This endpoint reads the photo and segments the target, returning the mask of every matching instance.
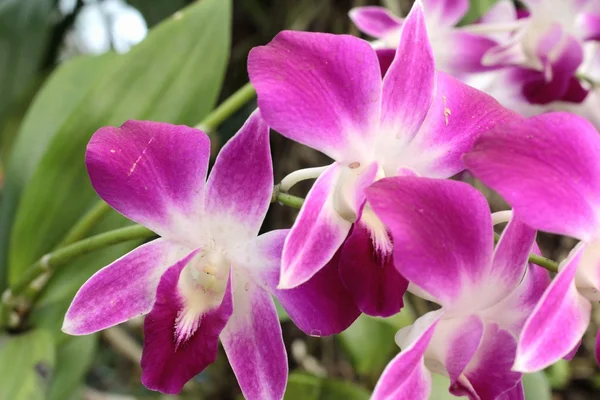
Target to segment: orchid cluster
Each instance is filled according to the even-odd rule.
[[[250,80],[257,92],[258,109],[219,153],[207,178],[211,144],[208,135],[194,128],[147,121],[128,121],[119,128],[103,127],[95,133],[87,148],[86,163],[92,184],[100,197],[120,213],[160,235],[97,272],[79,291],[67,313],[62,330],[73,335],[89,334],[145,314],[142,382],[150,389],[177,394],[185,383],[215,361],[220,341],[246,399],[282,399],[289,373],[286,351],[273,298],[277,299],[300,329],[311,336],[334,335],[348,328],[361,313],[385,318],[400,312],[407,291],[439,306],[396,334],[395,340],[401,350],[385,369],[373,393],[373,399],[428,399],[433,372],[450,378],[450,393],[475,399],[523,399],[522,373],[541,370],[576,351],[590,320],[591,301],[600,300],[600,135],[587,120],[559,111],[526,118],[504,107],[491,96],[462,82],[475,73],[505,74],[531,104],[552,104],[557,101],[581,102],[593,90],[577,78],[585,46],[600,33],[600,22],[591,1],[567,1],[552,9],[545,0],[526,0],[527,12],[517,12],[509,1],[501,1],[477,24],[456,28],[469,1],[418,0],[404,20],[380,8],[353,9],[351,17],[361,29],[380,40],[374,44],[350,35],[282,31],[269,44],[252,49],[247,60]],[[274,188],[285,192],[301,180],[316,179],[291,229],[259,233],[273,195],[274,185],[268,129],[330,156],[331,165],[293,172]],[[581,239],[552,282],[548,271],[528,260],[537,252],[536,229]],[[484,196],[470,185],[454,178],[465,169],[502,195],[513,208],[513,213],[492,214]],[[495,237],[494,224],[509,222],[499,239]]]
[[[600,106],[600,92],[598,70],[600,59],[600,2],[596,0],[521,0],[525,8],[517,9],[513,0],[499,0],[481,19],[470,25],[457,26],[469,9],[469,0],[423,0],[426,12],[426,22],[432,47],[436,58],[436,67],[493,96],[505,106],[527,116],[535,115],[547,111],[569,111],[585,116],[600,128],[600,120],[596,111]],[[379,49],[395,48],[399,40],[403,20],[384,7],[357,7],[349,15],[361,31],[378,39],[375,45]]]

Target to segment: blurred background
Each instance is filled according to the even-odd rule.
[[[247,83],[246,60],[249,49],[268,42],[282,29],[359,34],[346,15],[353,6],[383,5],[404,16],[409,11],[412,0],[190,0],[0,0],[0,291],[17,281],[31,264],[72,237],[74,224],[98,202],[88,181],[83,162],[85,146],[95,130],[104,125],[118,125],[131,118],[197,125],[219,103]],[[19,320],[0,336],[0,400],[43,399],[148,399],[169,398],[145,389],[140,383],[141,319],[87,337],[68,337],[59,331],[65,311],[80,285],[95,271],[140,243],[124,243],[74,260],[53,274],[46,274],[25,292]],[[429,309],[425,301],[409,297],[402,313],[386,320],[361,316],[351,328],[336,337],[312,338],[303,334],[280,312],[291,371],[286,400],[367,399],[384,366],[399,351],[393,340],[395,332]],[[527,399],[599,399],[600,373],[593,357],[594,337],[589,336],[572,362],[562,361],[546,371],[526,377]],[[222,350],[217,361],[188,384],[178,399],[238,399],[242,396]],[[326,157],[276,135],[272,135],[275,181],[300,168],[326,164]],[[250,102],[211,134],[214,153],[238,129],[257,104]],[[540,242],[544,255],[560,261],[575,243],[569,239],[542,234]],[[263,229],[287,228],[292,224],[296,211],[274,204]],[[131,224],[110,210],[86,236]],[[491,6],[494,0],[473,0],[467,19],[475,20]],[[435,378],[433,399],[450,399],[447,379]],[[495,210],[506,208],[500,199],[489,193],[490,202]],[[293,193],[304,196],[309,186],[297,185]]]

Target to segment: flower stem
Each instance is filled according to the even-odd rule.
[[[111,208],[108,204],[101,200],[100,200],[70,229],[58,247],[63,247],[84,239],[89,231],[100,221]]]
[[[535,254],[531,253],[529,257],[528,261],[541,267],[546,269],[551,272],[557,273],[559,265],[556,261],[549,259],[540,255]],[[496,244],[500,240],[500,236],[498,233],[494,233],[494,241]]]
[[[256,92],[250,83],[247,83],[222,103],[199,124],[195,128],[209,132],[213,131],[234,113],[256,96]]]
[[[301,208],[303,204],[305,199],[285,193],[278,193],[277,197],[275,202],[279,203],[279,204],[287,206],[291,208],[299,209]]]

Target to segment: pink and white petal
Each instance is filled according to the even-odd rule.
[[[580,258],[576,274],[575,281],[576,286],[579,292],[588,299],[592,301],[600,301],[600,238],[595,238],[589,243],[580,242],[572,251],[580,254]]]
[[[216,359],[219,337],[233,311],[230,279],[221,302],[215,308],[206,308],[200,315],[190,314],[185,299],[180,293],[179,282],[181,273],[192,257],[190,255],[167,270],[163,275],[158,286],[154,305],[144,322],[144,346],[141,363],[142,371],[142,382],[147,388],[169,394],[176,394],[181,391],[185,383],[203,370]]]
[[[600,205],[600,165],[597,161],[600,157],[600,138],[594,127],[583,118],[567,113],[549,113],[522,120],[518,120],[499,126],[481,136],[476,143],[472,151],[465,155],[464,160],[470,171],[488,186],[501,194],[512,206],[516,216],[534,228],[587,240],[594,236],[600,224],[597,210]]]
[[[110,127],[102,127],[92,137],[86,149],[86,164],[92,185],[101,198],[116,210],[130,219],[147,227],[164,237],[188,244],[195,231],[195,223],[199,220],[202,210],[202,196],[210,152],[210,142],[207,134],[193,128],[149,121],[127,121],[120,128]]]
[[[462,159],[463,154],[471,149],[475,141],[480,135],[488,130],[513,118],[519,118],[517,114],[503,107],[492,97],[457,80],[449,75],[439,72],[437,76],[437,89],[432,105],[422,126],[413,141],[407,148],[405,162],[407,166],[422,176],[440,178],[448,178],[466,168]]]
[[[282,256],[280,289],[288,289],[296,287],[307,281],[328,263],[344,241],[351,227],[351,223],[341,217],[334,207],[333,190],[341,168],[335,163],[325,171],[317,180],[309,192],[297,218],[285,242]]]
[[[424,364],[424,356],[433,335],[441,314],[437,312],[429,313],[417,320],[413,326],[404,329],[411,331],[406,334],[406,344],[401,351],[386,367],[376,385],[371,400],[427,400],[431,392],[431,374]]]
[[[232,278],[234,282],[234,293],[233,297],[234,311],[221,334],[220,338],[230,363],[236,376],[244,397],[248,399],[262,399],[269,400],[282,399],[287,382],[288,368],[287,356],[277,312],[271,297],[267,292],[241,275],[234,274]]]
[[[392,236],[394,248],[394,262],[399,272],[408,280],[429,294],[444,306],[452,306],[463,300],[465,291],[485,280],[491,267],[493,247],[493,235],[489,207],[485,199],[477,190],[462,182],[413,177],[395,177],[380,180],[367,189],[367,198],[378,217],[384,222]]]
[[[366,6],[362,7],[357,7],[350,10],[349,16],[353,23],[357,26],[359,30],[366,34],[375,38],[381,38],[391,31],[400,28],[402,24],[402,19],[396,16],[387,9],[383,7],[375,6]]]
[[[277,298],[295,324],[305,333],[312,336],[328,336],[342,332],[352,324],[360,314],[360,310],[356,306],[351,295],[343,284],[338,273],[338,267],[340,255],[339,250],[334,256],[323,268],[303,284],[293,289],[280,290],[276,288],[280,279],[280,260],[284,241],[289,230],[275,230],[259,236],[256,243],[256,254],[263,260],[260,275],[257,280]]]
[[[488,399],[498,399],[505,393],[514,389],[521,380],[522,374],[511,370],[517,345],[514,337],[507,331],[501,329],[495,324],[487,323],[485,327],[485,331],[478,350],[463,373],[461,379],[449,390],[456,395],[469,395],[475,398]]]
[[[381,88],[380,68],[375,52],[367,41],[351,36],[304,32],[282,31],[268,45],[256,47],[249,53],[248,68],[250,79],[257,92],[259,108],[263,117],[272,128],[291,139],[320,151],[337,161],[351,163],[356,161],[363,162],[356,156],[365,153],[365,147],[371,147],[376,133],[379,116]]]
[[[517,11],[514,2],[511,0],[499,0],[482,16],[480,22],[483,23],[491,23],[506,22],[515,21],[517,18]]]
[[[576,272],[581,252],[572,252],[563,265],[561,269],[544,294],[526,322],[520,337],[515,362],[513,369],[522,372],[532,372],[540,370],[554,363],[569,354],[581,339],[589,324],[591,312],[591,303],[578,292],[574,282]]]
[[[207,182],[205,201],[205,219],[209,220],[211,235],[213,239],[222,237],[224,242],[231,242],[237,238],[243,241],[256,237],[269,207],[273,188],[273,171],[269,141],[269,128],[257,110],[250,117],[234,137],[230,139],[220,151]]]
[[[437,26],[444,27],[452,27],[460,21],[469,9],[469,0],[423,0],[423,4],[427,19]]]
[[[579,15],[578,22],[579,28],[581,32],[582,38],[584,40],[593,40],[595,41],[600,40],[600,14],[587,12]]]
[[[419,2],[415,2],[402,27],[400,43],[396,51],[396,55],[383,80],[382,106],[380,132],[381,140],[385,141],[401,139],[408,142],[416,134],[424,120],[433,98],[435,83],[435,69],[433,53],[427,34],[425,20],[423,12],[423,5]],[[412,79],[405,79],[408,75]]]
[[[398,272],[394,266],[392,254],[383,254],[374,247],[369,230],[362,223],[357,222],[342,247],[339,263],[339,273],[343,283],[348,290],[362,312],[372,316],[389,317],[399,312],[403,306],[403,297],[409,282]]]
[[[72,335],[82,335],[92,333],[118,324],[140,315],[150,312],[155,299],[157,286],[163,273],[166,269],[193,251],[163,239],[156,239],[137,248],[95,273],[79,290],[72,302],[66,314],[62,329],[66,333]]]
[[[468,32],[458,30],[454,30],[447,33],[443,36],[443,45],[436,46],[435,58],[437,69],[458,76],[465,73],[480,72],[485,71],[491,68],[482,64],[482,59],[485,53],[497,45],[497,42],[489,38]]]

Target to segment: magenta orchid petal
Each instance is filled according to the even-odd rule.
[[[413,6],[402,27],[400,43],[393,61],[384,77],[383,83],[381,121],[380,131],[390,139],[410,140],[416,134],[424,120],[432,101],[435,85],[435,68],[432,50],[428,39],[423,12],[423,5],[417,1]],[[408,75],[412,79],[405,79]]]
[[[151,312],[147,315],[144,324],[144,349],[141,362],[142,372],[142,382],[147,388],[169,394],[178,394],[186,382],[199,373],[216,359],[218,348],[218,338],[233,311],[231,288],[231,282],[228,283],[222,301],[212,309],[202,304],[203,312],[199,314],[189,311],[200,304],[186,304],[185,298],[181,297],[179,283],[182,272],[191,259],[191,255],[169,268],[163,275],[157,289],[155,302]]]
[[[575,237],[586,240],[594,237],[600,223],[597,210],[600,205],[600,155],[600,139],[594,127],[583,118],[567,113],[548,113],[520,121],[514,121],[498,127],[480,137],[471,152],[465,155],[464,159],[469,170],[487,185],[501,194],[512,206],[516,215],[526,223],[538,229]]]
[[[259,112],[255,111],[235,136],[226,143],[219,153],[206,185],[205,212],[205,218],[210,218],[220,230],[219,234],[227,238],[238,236],[244,239],[256,237],[269,207],[273,188],[273,174],[269,140],[269,128],[262,119]]]
[[[340,162],[356,162],[355,155],[361,153],[364,146],[372,142],[377,129],[379,115],[381,87],[380,68],[376,55],[368,42],[352,36],[317,33],[282,31],[269,44],[252,49],[247,60],[250,79],[257,92],[259,108],[263,117],[272,128],[291,139],[316,149]]]
[[[202,196],[210,152],[210,144],[208,136],[199,130],[184,126],[177,126],[164,123],[144,121],[128,121],[119,128],[107,127],[99,129],[93,136],[88,145],[86,153],[86,166],[93,186],[99,196],[115,209],[130,219],[149,228],[165,238],[188,243],[202,212]]]
[[[387,226],[393,238],[395,264],[401,274],[411,282],[425,291],[443,305],[451,305],[463,298],[465,285],[472,286],[474,282],[479,282],[488,275],[491,262],[493,247],[492,229],[489,208],[485,199],[478,191],[466,184],[461,182],[412,177],[395,177],[380,180],[367,189],[367,198],[376,214]]]
[[[381,76],[384,77],[392,63],[395,57],[396,50],[392,49],[385,48],[381,49],[377,49],[376,52],[379,61]]]
[[[524,391],[524,387],[522,381],[518,381],[520,382],[513,388],[504,393],[495,399],[500,400],[526,400]]]
[[[432,105],[424,122],[417,135],[409,147],[412,161],[410,167],[422,176],[441,178],[447,178],[465,169],[462,159],[463,154],[471,149],[476,139],[483,133],[495,126],[516,117],[515,113],[503,107],[492,97],[459,81],[444,73],[438,71],[436,92]]]
[[[438,67],[446,72],[458,75],[471,72],[479,72],[487,70],[490,68],[482,64],[483,55],[496,46],[497,42],[487,37],[460,30],[454,30],[447,33],[444,37],[444,45],[436,49],[435,56]]]
[[[600,14],[596,13],[582,13],[579,20],[581,32],[584,40],[600,40]]]
[[[339,263],[339,273],[342,281],[351,294],[359,308],[362,312],[372,316],[388,317],[399,312],[403,305],[403,297],[409,282],[401,276],[394,266],[392,254],[383,254],[375,249],[369,230],[362,223],[357,222],[342,247]]]
[[[506,392],[510,391],[519,384],[522,374],[511,370],[517,345],[514,336],[507,331],[500,329],[497,325],[488,323],[485,327],[485,331],[477,352],[463,373],[463,379],[450,388],[450,392],[456,395],[469,395],[484,399],[497,399]]]
[[[220,338],[230,363],[236,376],[244,397],[250,399],[278,400],[283,398],[287,381],[288,367],[286,352],[278,316],[272,299],[268,292],[241,276],[232,276],[234,283],[234,311],[221,334]]]
[[[574,282],[576,272],[581,255],[580,249],[575,249],[565,261],[563,267],[548,288],[526,322],[519,340],[514,369],[523,372],[532,372],[543,369],[564,357],[577,345],[587,328],[590,320],[591,310],[591,303],[578,292]]]
[[[447,27],[452,27],[460,21],[469,9],[469,0],[423,0],[423,4],[427,17],[437,22],[442,26]]]
[[[427,400],[431,391],[431,374],[424,364],[424,355],[433,336],[440,316],[437,312],[427,314],[419,319],[410,329],[406,338],[406,345],[402,350],[386,367],[377,383],[372,396],[371,400]]]
[[[66,333],[73,335],[82,335],[92,333],[116,325],[136,316],[143,315],[151,311],[155,298],[157,286],[164,271],[169,267],[193,251],[162,239],[157,239],[139,247],[95,273],[79,290],[67,311],[62,329]]]
[[[354,8],[349,12],[349,16],[352,21],[358,28],[362,32],[375,38],[381,38],[390,32],[401,27],[403,21],[384,7],[374,6],[365,6]]]
[[[329,263],[306,282],[296,288],[280,290],[276,288],[279,282],[280,270],[280,261],[284,240],[289,230],[275,230],[259,236],[257,243],[257,252],[265,261],[260,279],[265,287],[275,296],[287,312],[294,323],[305,333],[312,336],[327,336],[339,333],[349,327],[356,319],[360,313],[350,294],[341,281],[338,273],[339,253],[338,251]]]
[[[335,163],[319,177],[309,192],[297,218],[285,242],[282,258],[280,289],[287,289],[295,287],[305,282],[321,269],[333,256],[345,239],[351,227],[351,223],[341,217],[334,208],[333,193],[333,183],[339,174],[340,169]]]

